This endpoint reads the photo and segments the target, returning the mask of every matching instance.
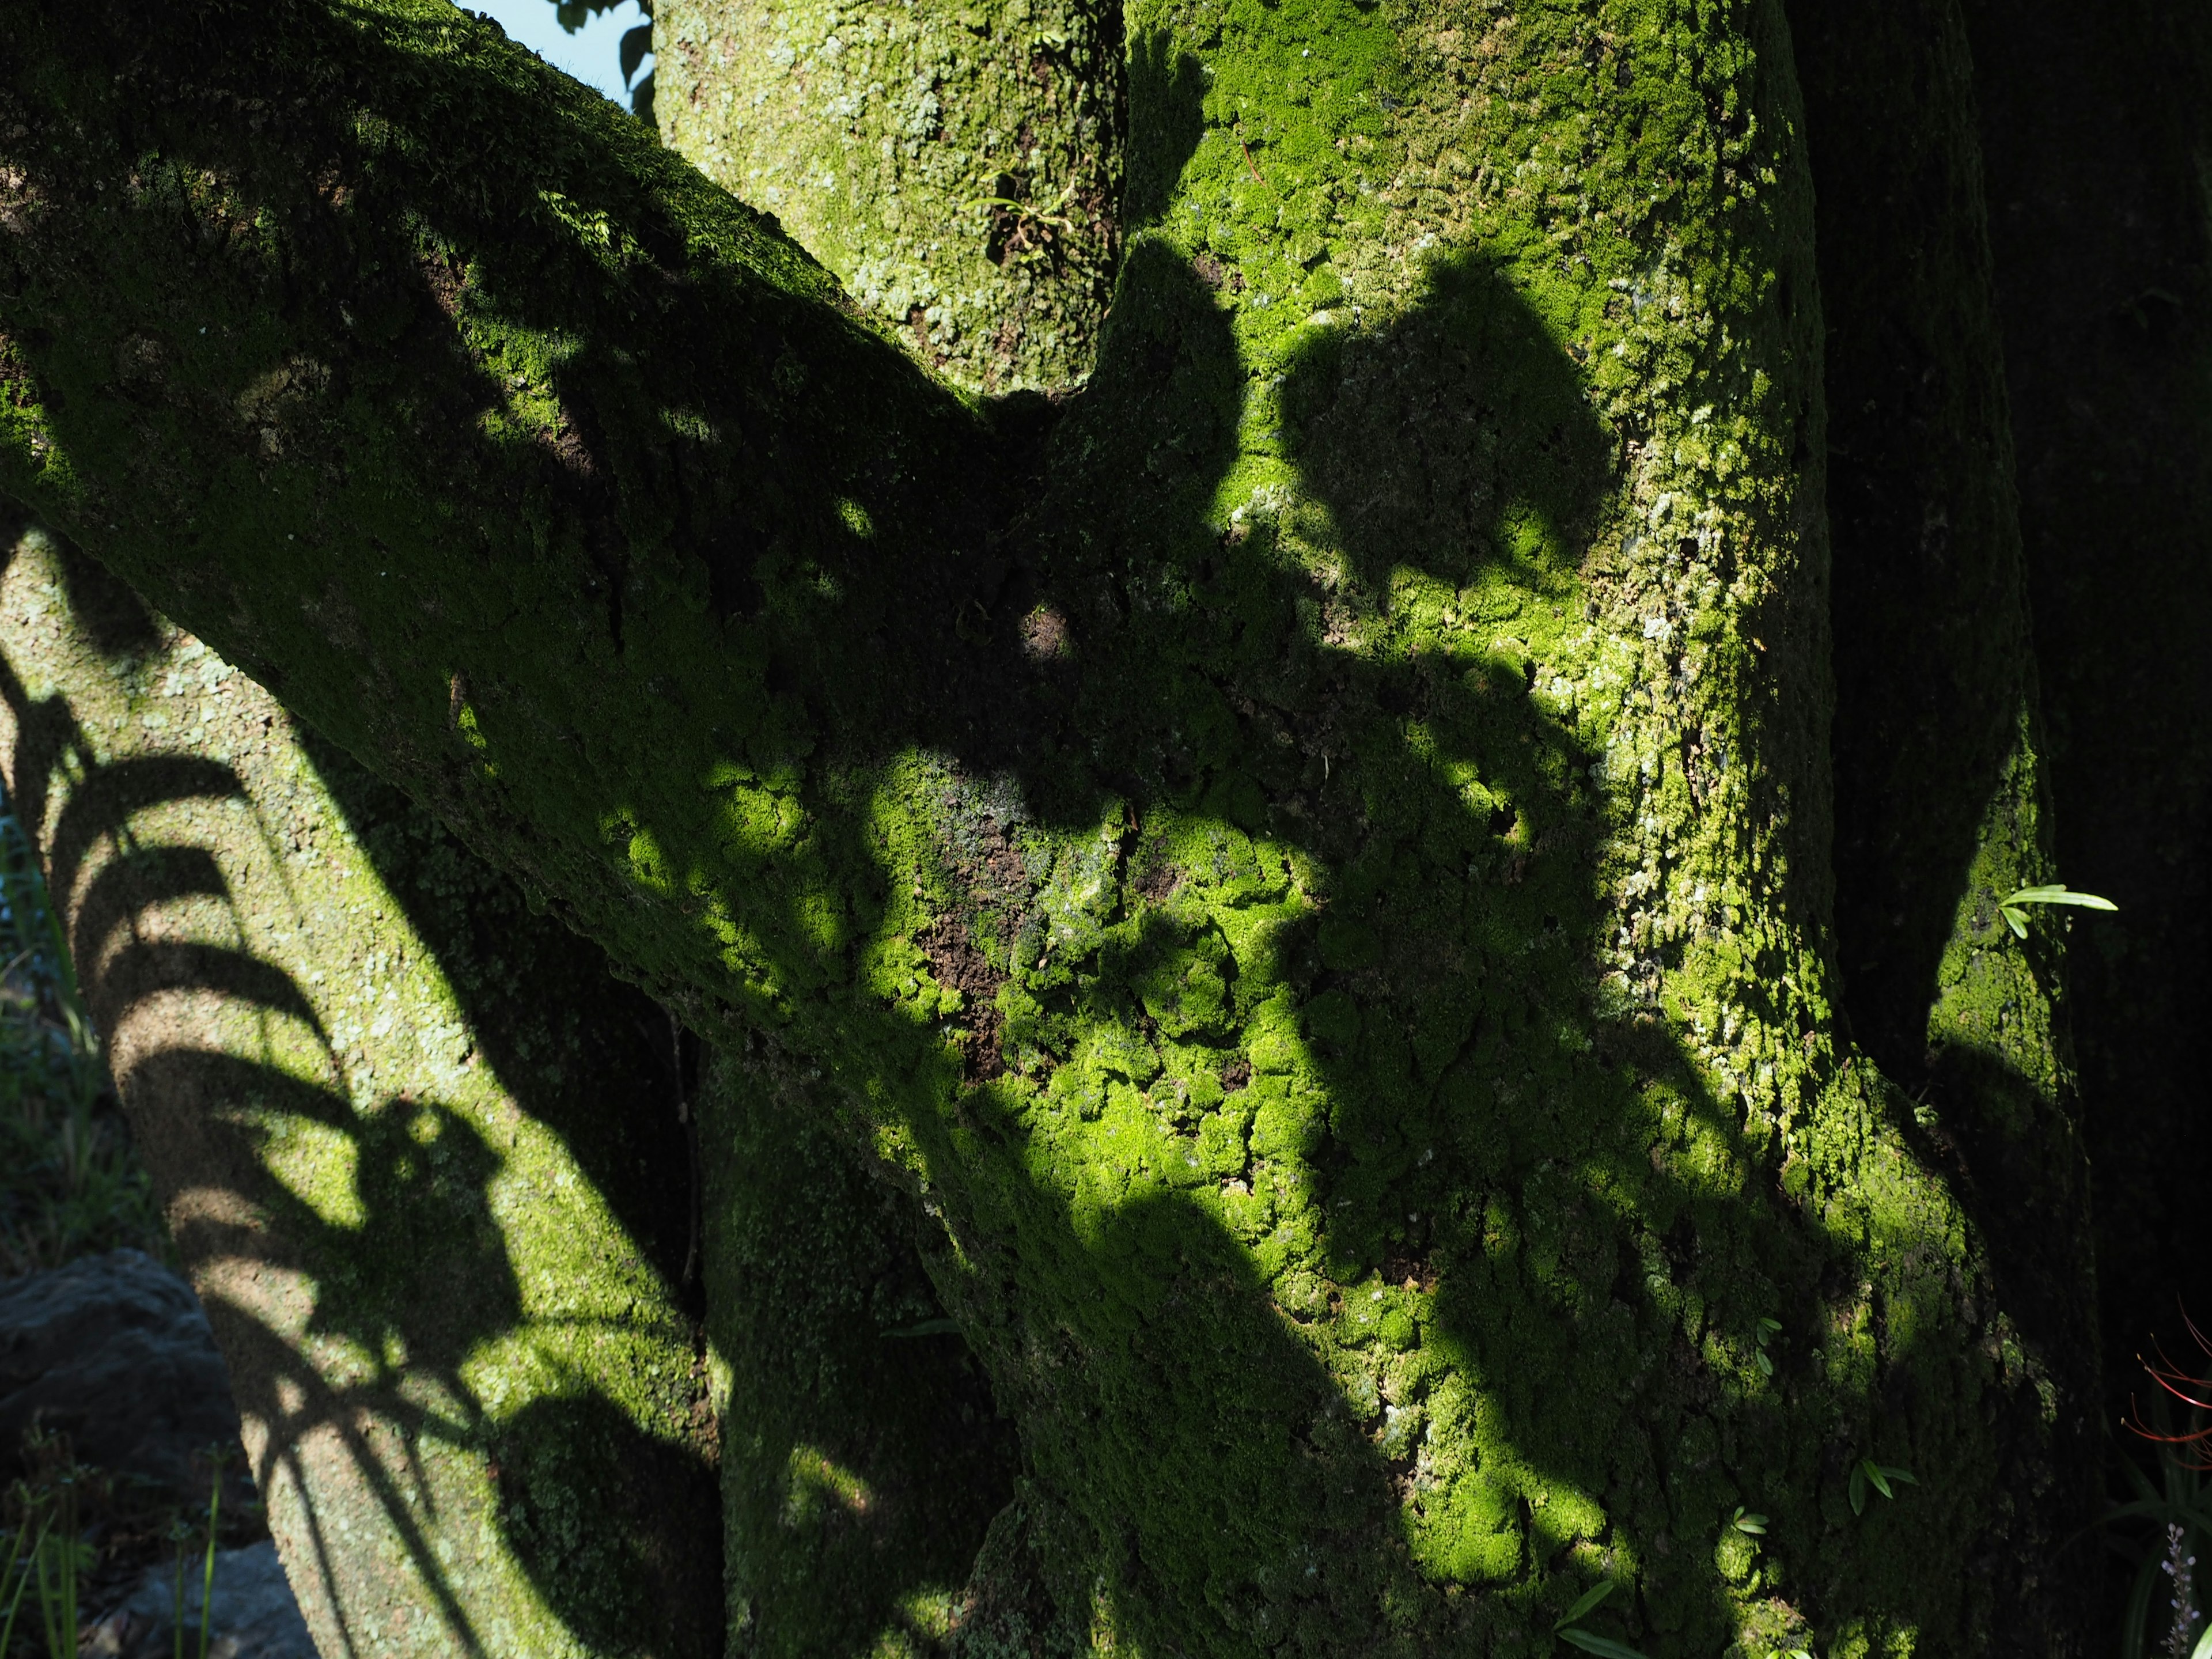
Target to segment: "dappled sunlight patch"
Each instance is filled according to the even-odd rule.
[[[781,1515],[784,1526],[796,1528],[817,1524],[828,1510],[837,1510],[855,1516],[866,1516],[876,1500],[867,1483],[817,1448],[801,1443],[791,1449]]]
[[[368,1219],[357,1185],[357,1146],[353,1138],[331,1125],[293,1115],[256,1112],[239,1115],[258,1135],[264,1167],[273,1179],[324,1224],[343,1231],[359,1231]]]

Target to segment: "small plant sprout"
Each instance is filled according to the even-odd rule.
[[[1853,1466],[1849,1482],[1849,1498],[1854,1516],[1863,1514],[1869,1486],[1886,1499],[1894,1499],[1892,1483],[1917,1485],[1917,1477],[1905,1468],[1880,1464],[1871,1458],[1862,1458]]]
[[[1616,1586],[1613,1579],[1603,1580],[1580,1596],[1554,1626],[1554,1633],[1561,1639],[1583,1650],[1605,1659],[1645,1659],[1638,1650],[1620,1642],[1581,1627],[1580,1621],[1604,1601]]]
[[[1754,1536],[1762,1535],[1765,1533],[1768,1517],[1762,1514],[1748,1512],[1743,1505],[1738,1505],[1729,1523],[1738,1532]]]
[[[1768,1653],[1765,1659],[1814,1659],[1808,1650],[1802,1649],[1783,1650],[1776,1649]]]
[[[2212,1373],[2192,1375],[2167,1358],[2161,1348],[2146,1368],[2159,1387],[2147,1415],[2132,1408],[2124,1426],[2157,1449],[2158,1483],[2130,1457],[2120,1465],[2136,1497],[2106,1512],[2107,1542],[2134,1569],[2118,1650],[2121,1659],[2143,1659],[2155,1652],[2178,1659],[2212,1659],[2212,1620],[2206,1620],[2198,1571],[2199,1549],[2212,1534]],[[2212,1341],[2184,1314],[2185,1323],[2201,1349],[2212,1355]],[[2186,1421],[2175,1425],[2171,1401],[2187,1407]]]
[[[1762,1317],[1758,1321],[1755,1331],[1755,1360],[1763,1376],[1771,1377],[1775,1372],[1775,1365],[1768,1346],[1783,1328],[1779,1322],[1770,1317]]]
[[[43,1520],[36,1536],[32,1535],[29,1513],[26,1513],[23,1524],[15,1531],[4,1573],[0,1575],[0,1589],[8,1592],[4,1623],[0,1623],[0,1654],[12,1651],[13,1635],[26,1590],[33,1580],[34,1565],[42,1556],[48,1528]]]
[[[2109,912],[2117,911],[2118,907],[2109,900],[2094,895],[2073,891],[2058,884],[2020,888],[2001,902],[2000,908],[2006,921],[2016,936],[2024,939],[2027,934],[2028,915],[2025,907],[2032,905],[2067,905]]]
[[[210,1504],[208,1511],[199,1626],[198,1659],[209,1659],[213,1618],[213,1597],[216,1567],[222,1470],[228,1459],[225,1449],[219,1445],[210,1448],[210,1459],[212,1468]]]

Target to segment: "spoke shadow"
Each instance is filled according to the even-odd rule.
[[[514,1264],[514,1218],[492,1197],[514,1162],[472,1110],[409,1091],[356,1102],[346,1056],[305,986],[254,951],[222,860],[240,851],[210,828],[206,846],[176,842],[173,809],[233,807],[254,823],[248,850],[281,862],[280,836],[233,766],[197,755],[137,757],[100,764],[60,696],[33,701],[9,665],[0,665],[0,689],[15,727],[9,789],[42,848],[90,1009],[104,1032],[141,1027],[166,1006],[221,1006],[264,1034],[258,1043],[184,1012],[151,1047],[136,1042],[122,1090],[187,1259],[199,1269],[242,1411],[263,1427],[256,1486],[336,1496],[334,1516],[305,1506],[306,1541],[345,1651],[378,1651],[383,1607],[360,1604],[363,1577],[392,1570],[421,1583],[455,1651],[499,1651],[501,1608],[483,1601],[485,1566],[441,1506],[472,1498],[440,1453],[463,1449],[490,1469],[497,1532],[573,1637],[597,1653],[707,1651],[719,1649],[720,1562],[714,1474],[692,1424],[647,1432],[632,1401],[609,1399],[580,1370],[513,1410],[474,1387],[487,1348],[567,1325],[589,1343],[691,1345],[688,1334],[619,1315],[567,1316],[528,1305]],[[678,1284],[690,1216],[689,1154],[652,1041],[666,1021],[641,994],[609,981],[588,945],[539,920],[393,792],[325,751],[319,769],[446,971],[517,1119],[559,1138],[562,1157],[620,1215],[623,1243],[664,1285]],[[101,656],[142,657],[167,641],[133,596],[87,561],[64,556],[65,586]],[[405,1562],[339,1570],[331,1552],[365,1543],[332,1474],[360,1486]],[[346,1146],[353,1177],[341,1194],[295,1191],[303,1128]],[[246,1279],[285,1286],[275,1296],[230,1297],[242,1267]],[[64,776],[70,787],[57,812],[46,792]]]
[[[167,998],[215,996],[260,1024],[303,1031],[318,1059],[308,1079],[271,1051],[218,1052],[181,1039],[133,1058],[127,1090],[148,1157],[169,1188],[194,1188],[178,1238],[188,1259],[301,1277],[301,1321],[287,1328],[265,1306],[210,1298],[242,1409],[266,1426],[258,1480],[309,1491],[310,1464],[338,1462],[363,1485],[461,1650],[504,1650],[479,1578],[453,1559],[453,1488],[435,1467],[441,1449],[482,1454],[497,1534],[572,1637],[593,1653],[719,1651],[723,1622],[723,1522],[712,1464],[718,1427],[770,1509],[735,1565],[750,1571],[760,1624],[866,1646],[887,1629],[936,1649],[987,1523],[1012,1492],[1008,1437],[962,1343],[885,1340],[939,1312],[894,1196],[803,1123],[769,1124],[750,1101],[720,1103],[722,1126],[751,1129],[761,1168],[721,1188],[750,1202],[702,1218],[684,1109],[700,1110],[696,1058],[656,1004],[608,975],[597,949],[541,916],[418,809],[309,732],[297,748],[454,995],[472,1048],[531,1125],[549,1133],[620,1224],[620,1243],[674,1299],[656,1317],[702,1313],[704,1232],[733,1226],[774,1237],[752,1255],[762,1278],[724,1301],[750,1314],[722,1334],[738,1360],[729,1423],[696,1415],[677,1437],[642,1431],[635,1407],[578,1376],[511,1410],[481,1398],[471,1367],[489,1348],[556,1323],[517,1280],[515,1221],[491,1197],[512,1170],[514,1134],[410,1089],[362,1105],[348,1094],[348,1058],[305,986],[253,951],[222,859],[238,848],[177,844],[133,829],[149,811],[231,805],[255,817],[260,851],[275,857],[280,834],[230,764],[172,754],[83,765],[83,739],[58,697],[33,702],[3,664],[0,684],[26,738],[15,759],[29,799],[55,776],[71,777],[45,852],[96,1017],[111,1030]],[[64,553],[69,598],[107,624],[85,632],[102,649],[140,653],[164,642],[160,626],[104,571]],[[306,1124],[349,1144],[356,1213],[339,1219],[287,1188],[285,1147]],[[862,1483],[869,1510],[811,1528],[793,1522],[814,1455]],[[347,1607],[335,1549],[359,1549],[357,1515],[308,1505],[304,1518],[325,1606]],[[825,1216],[793,1209],[767,1176],[803,1166],[835,1189],[835,1207],[851,1218],[872,1195],[878,1217],[823,1237]],[[338,1630],[350,1650],[375,1650],[375,1607]],[[584,1320],[586,1340],[625,1341],[623,1318]],[[163,917],[198,904],[200,933],[180,939]],[[783,1436],[769,1468],[750,1443]]]

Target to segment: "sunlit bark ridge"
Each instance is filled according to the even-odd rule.
[[[1086,390],[1060,404],[981,403],[934,382],[778,232],[484,27],[431,3],[47,11],[15,0],[0,24],[0,483],[459,831],[774,1089],[898,1173],[944,1226],[932,1273],[1020,1431],[1035,1502],[1084,1565],[1068,1625],[1148,1651],[1475,1652],[1522,1648],[1602,1577],[1622,1586],[1589,1627],[1661,1653],[1972,1650],[2012,1589],[1970,1567],[2002,1478],[1990,1422],[2034,1386],[1964,1209],[1904,1129],[1906,1107],[1841,1036],[1829,946],[1828,639],[1820,293],[1800,102],[1779,9],[1467,11],[1334,3],[1129,9],[1128,176],[1166,184],[1120,228],[1127,249]],[[1856,1512],[1853,1471],[1867,1459],[1918,1477]]]

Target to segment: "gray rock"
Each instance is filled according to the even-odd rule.
[[[317,1659],[316,1650],[283,1571],[273,1540],[217,1553],[210,1659]],[[128,1602],[95,1625],[79,1649],[85,1659],[171,1659],[176,1604],[173,1569],[151,1569]],[[187,1559],[183,1621],[186,1654],[198,1655],[204,1556]]]
[[[236,1454],[240,1428],[224,1366],[197,1297],[185,1281],[141,1251],[119,1249],[0,1285],[0,1468],[13,1462],[33,1422],[68,1433],[77,1460],[114,1474],[155,1481],[187,1506],[205,1503],[204,1466],[194,1459],[213,1443]]]

